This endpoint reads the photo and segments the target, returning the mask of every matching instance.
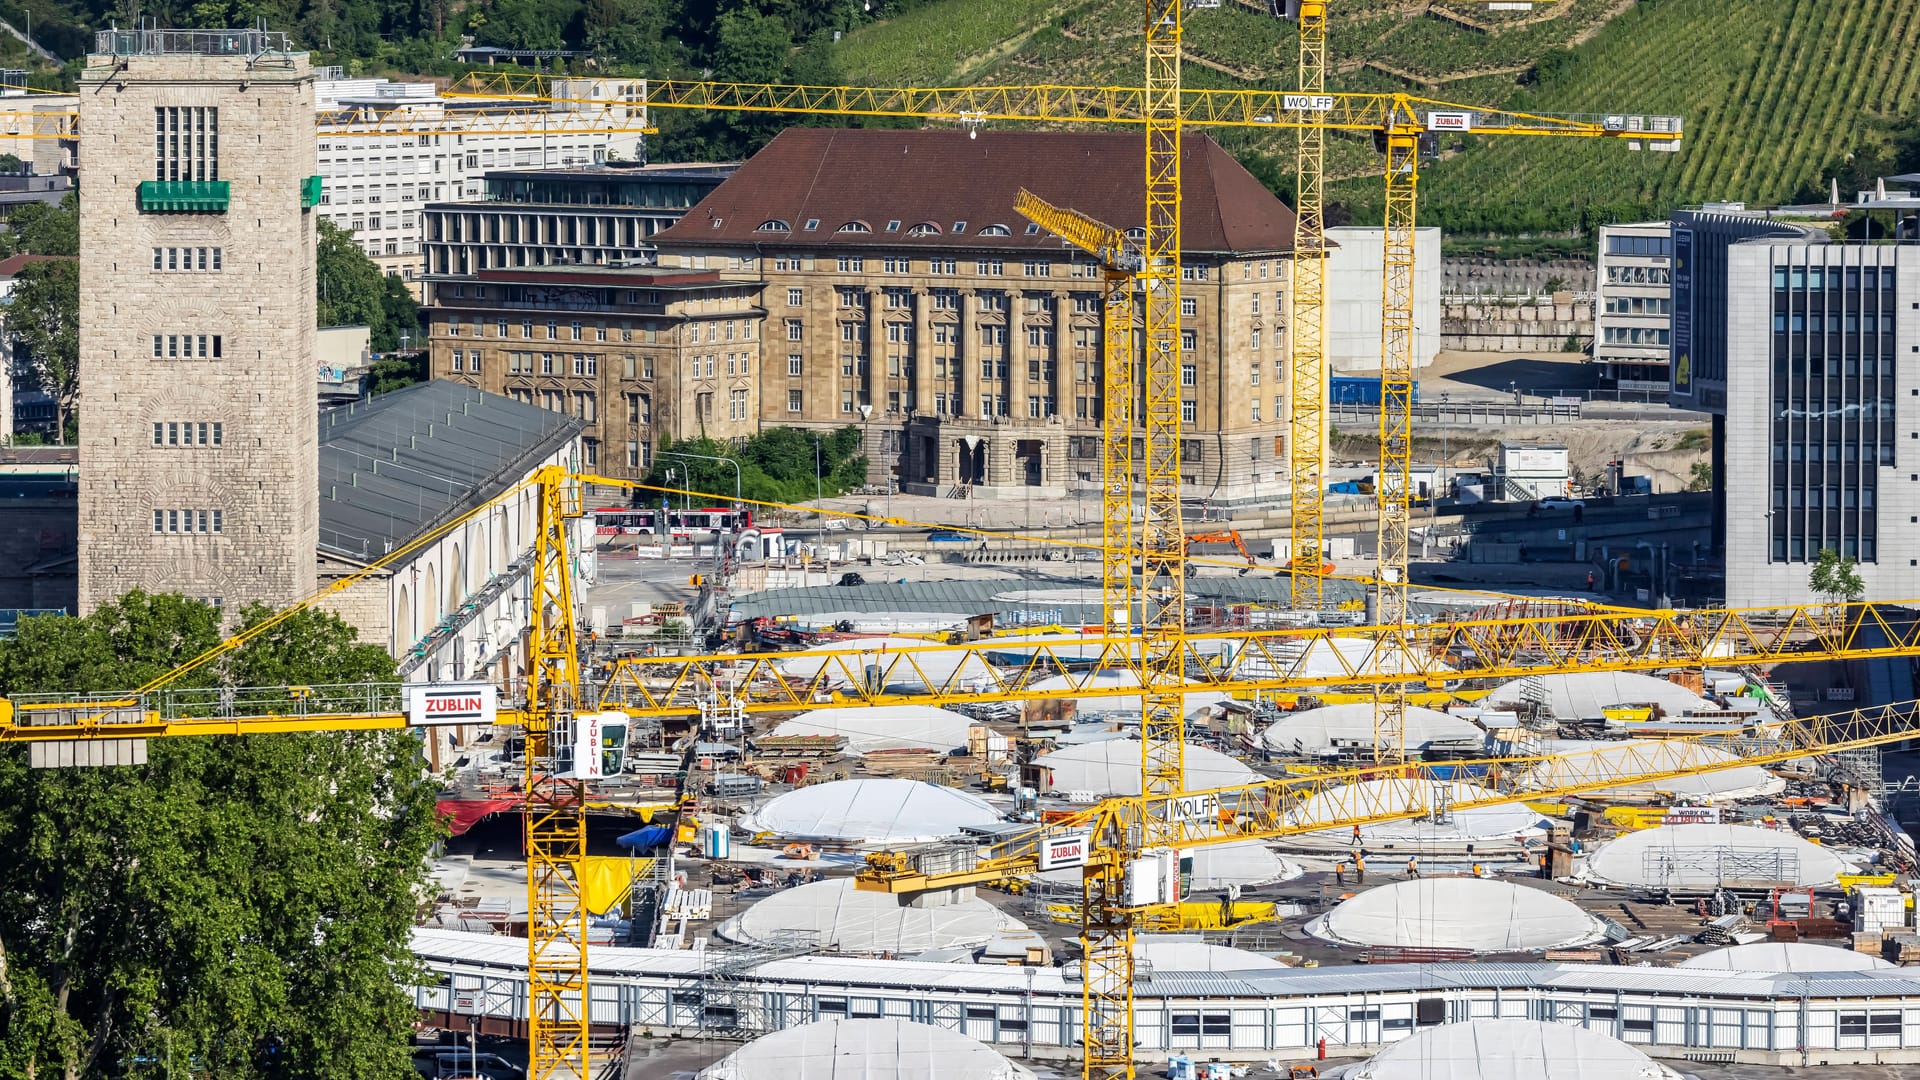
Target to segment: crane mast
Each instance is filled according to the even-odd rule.
[[[1326,250],[1324,244],[1324,184],[1326,128],[1310,122],[1296,129],[1296,226],[1291,297],[1288,443],[1292,562],[1291,599],[1294,609],[1319,609],[1324,603],[1323,553],[1324,536],[1326,385],[1324,339]],[[1299,31],[1298,85],[1302,96],[1321,96],[1325,91],[1327,20],[1325,0],[1300,0],[1297,12]]]

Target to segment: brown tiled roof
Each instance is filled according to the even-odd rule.
[[[75,261],[73,256],[52,256],[24,253],[10,256],[0,260],[0,280],[10,279],[18,275],[25,266],[31,263],[61,261]]]
[[[676,223],[653,238],[660,246],[759,243],[813,247],[953,247],[1059,251],[1062,241],[1044,233],[1030,235],[1011,203],[1023,186],[1056,205],[1071,207],[1125,230],[1144,226],[1144,140],[1135,132],[980,132],[976,139],[963,132],[790,128],[780,134]],[[1292,250],[1295,214],[1207,135],[1190,133],[1183,144],[1183,247],[1187,252],[1242,253]],[[759,232],[761,224],[776,219],[787,222],[792,232]],[[924,222],[938,227],[939,236],[909,236],[909,231]],[[980,236],[983,226],[1007,225],[1012,236]],[[862,222],[871,232],[839,233],[849,222]],[[809,233],[804,225],[815,218],[819,226]],[[952,231],[956,222],[965,222],[964,234]]]

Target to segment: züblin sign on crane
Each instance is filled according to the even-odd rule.
[[[459,683],[409,686],[407,690],[407,711],[410,724],[418,726],[469,724],[490,725],[495,722],[497,709],[496,688],[490,683]]]

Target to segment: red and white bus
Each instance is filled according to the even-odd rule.
[[[737,533],[753,526],[751,510],[720,507],[669,510],[667,517],[668,524],[675,535],[711,535],[717,532]],[[660,511],[656,508],[630,507],[605,507],[593,511],[597,535],[658,535]]]

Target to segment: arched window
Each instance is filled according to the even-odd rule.
[[[941,230],[936,224],[929,222],[923,222],[914,225],[907,230],[908,237],[918,237],[938,235]]]
[[[1011,229],[1007,225],[995,223],[985,226],[980,230],[978,235],[983,236],[1003,237],[1012,235]]]
[[[780,219],[768,219],[760,224],[755,231],[762,232],[791,232],[791,226],[787,221]]]
[[[837,233],[869,233],[873,230],[866,222],[857,220],[848,222],[839,227]]]

